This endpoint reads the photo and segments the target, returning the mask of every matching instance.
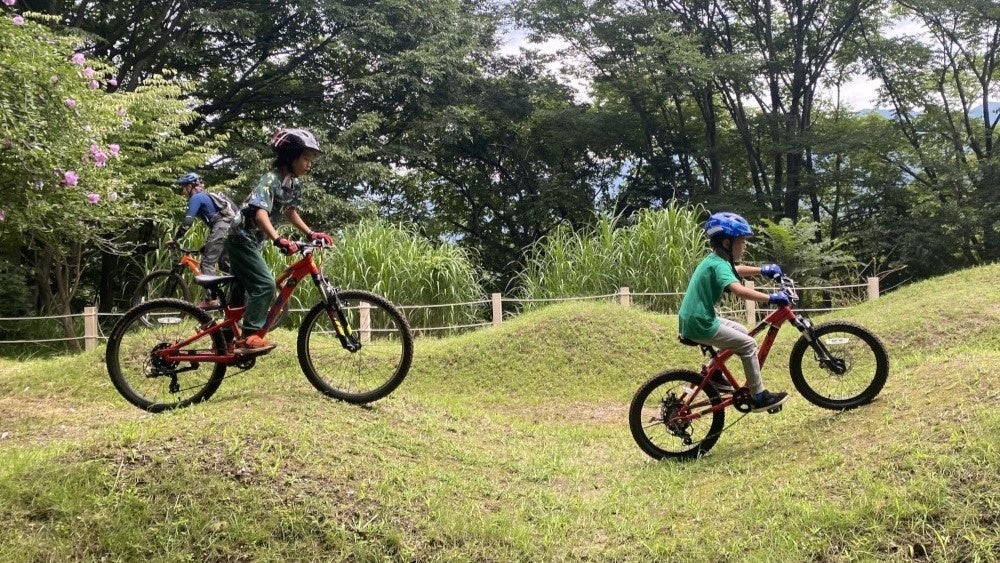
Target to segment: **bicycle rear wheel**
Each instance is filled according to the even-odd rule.
[[[682,459],[698,458],[708,452],[717,441],[724,427],[724,409],[711,412],[711,408],[721,403],[722,399],[716,389],[710,385],[705,386],[690,403],[690,409],[682,407],[703,379],[700,374],[687,370],[667,370],[652,377],[639,388],[632,401],[629,410],[629,425],[633,438],[644,452],[655,459],[673,458]],[[700,417],[690,420],[683,420],[678,417],[692,413],[703,413]]]
[[[365,291],[345,290],[336,294],[347,325],[345,330],[350,347],[359,346],[353,352],[341,342],[336,329],[337,317],[334,311],[327,312],[326,303],[319,303],[308,312],[299,330],[297,351],[300,365],[307,378],[318,390],[327,395],[354,404],[368,403],[386,397],[403,381],[411,364],[413,352],[413,337],[406,319],[396,307],[382,297]]]
[[[812,328],[814,338],[819,344],[812,344],[805,336],[801,336],[794,345],[790,356],[789,365],[792,382],[801,395],[810,402],[820,407],[835,410],[851,409],[868,403],[876,397],[883,387],[888,377],[889,363],[886,351],[880,340],[865,328],[842,320],[818,324]],[[825,353],[813,348],[820,345]]]
[[[151,412],[158,412],[187,406],[207,399],[217,390],[225,375],[226,365],[207,362],[167,362],[157,357],[155,352],[195,335],[201,328],[211,322],[211,316],[189,303],[174,299],[160,299],[147,302],[128,311],[115,326],[110,335],[106,351],[106,365],[112,382],[119,393],[135,406]],[[202,337],[183,349],[184,352],[225,354],[227,344],[219,331],[208,336]]]

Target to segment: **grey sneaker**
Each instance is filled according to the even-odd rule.
[[[722,393],[731,393],[735,390],[732,385],[720,371],[715,371],[710,378],[710,382],[716,390]]]
[[[752,396],[752,407],[751,412],[758,412],[773,409],[782,405],[788,399],[788,395],[784,392],[774,393],[765,390]]]

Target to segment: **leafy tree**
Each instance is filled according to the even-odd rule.
[[[15,23],[5,17],[0,20],[0,101],[3,127],[0,150],[0,199],[3,203],[0,243],[9,261],[23,260],[33,273],[37,310],[69,315],[86,270],[93,265],[99,250],[123,254],[134,248],[135,227],[164,218],[166,207],[177,203],[171,191],[162,189],[163,179],[205,161],[219,145],[179,131],[194,116],[181,99],[181,85],[156,76],[132,92],[107,93],[115,69],[100,61],[77,52],[80,39],[58,35],[31,20]],[[67,337],[75,335],[71,319],[62,320]]]
[[[885,37],[875,29],[866,29],[863,40],[867,74],[882,81],[881,100],[895,110],[891,120],[905,147],[880,152],[883,159],[897,168],[905,178],[909,192],[909,220],[898,237],[912,271],[921,277],[1000,258],[1000,190],[997,186],[998,152],[996,131],[1000,116],[996,104],[1000,94],[1000,66],[995,55],[1000,47],[1000,12],[995,3],[970,0],[943,2],[932,0],[906,0],[899,2],[903,15],[920,19],[930,37]]]
[[[485,269],[499,276],[491,285],[501,289],[519,267],[522,250],[562,223],[580,225],[591,221],[598,193],[610,182],[611,169],[589,152],[588,134],[599,135],[600,124],[585,105],[574,102],[572,92],[534,66],[513,60],[500,60],[488,68],[488,74],[474,80],[457,93],[450,108],[416,121],[400,142],[403,157],[398,164],[413,170],[391,184],[398,191],[386,194],[381,204],[402,217],[427,219],[432,216],[431,234],[457,240],[481,257]]]
[[[727,127],[731,127],[745,154],[734,169],[747,171],[744,177],[730,177],[730,186],[750,188],[760,206],[769,205],[773,214],[797,218],[803,182],[810,172],[810,151],[808,143],[817,91],[842,44],[857,33],[857,22],[880,13],[881,3],[866,3],[859,0],[768,0],[759,2],[670,0],[663,2],[614,2],[594,5],[581,1],[523,0],[521,12],[525,22],[538,32],[539,38],[555,35],[570,42],[571,51],[597,67],[599,77],[630,101],[644,128],[661,140],[660,153],[664,162],[682,165],[691,158],[699,165],[679,178],[666,178],[671,187],[682,192],[689,186],[707,185],[709,194],[718,195],[722,190]],[[720,103],[730,117],[730,124],[722,123],[718,116]],[[693,172],[702,176],[693,181]]]
[[[718,102],[711,80],[727,62],[723,58],[708,60],[699,45],[699,38],[682,30],[675,13],[652,3],[593,3],[578,1],[525,0],[519,3],[516,11],[519,21],[533,30],[533,38],[540,41],[555,36],[569,45],[558,54],[564,60],[573,61],[568,72],[577,80],[590,83],[590,93],[595,99],[595,109],[608,116],[605,120],[607,136],[596,136],[592,148],[597,154],[623,164],[623,173],[615,203],[615,213],[629,214],[648,205],[662,206],[675,197],[696,198],[704,194],[720,195],[724,184],[719,120],[716,114]]]

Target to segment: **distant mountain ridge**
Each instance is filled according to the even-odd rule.
[[[881,108],[865,108],[855,112],[860,115],[866,115],[872,113],[876,113],[888,119],[892,119],[895,115],[895,111],[891,109]],[[1000,113],[1000,101],[989,101],[990,111],[990,118],[995,121]],[[984,118],[984,106],[980,104],[971,109],[970,114],[971,117],[982,119]]]

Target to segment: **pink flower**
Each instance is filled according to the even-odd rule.
[[[88,83],[88,88],[92,90],[96,89],[100,86],[97,80],[90,80]]]
[[[99,152],[94,155],[94,163],[96,167],[105,167],[107,160],[107,155],[103,152]]]
[[[79,177],[75,171],[70,170],[65,172],[63,176],[63,181],[67,186],[72,187],[77,185],[79,181]]]
[[[117,112],[119,116],[120,116],[124,117],[127,113],[126,109],[124,108],[118,108]]]
[[[111,87],[116,87],[118,86],[118,82],[116,78],[110,78],[108,81],[108,85]]]
[[[93,68],[89,67],[86,67],[83,72],[84,76],[89,79],[93,77],[94,76],[94,72]]]
[[[69,97],[64,100],[65,105],[69,107],[70,108],[74,108],[77,104],[76,100],[71,97]]]
[[[118,156],[120,152],[120,146],[117,144],[110,144],[108,148],[109,149],[109,153],[113,156]]]
[[[99,194],[94,193],[90,193],[86,195],[88,202],[92,204],[97,204],[100,200],[101,199]]]
[[[6,218],[6,214],[4,210],[0,209],[0,222],[6,221],[5,220]]]
[[[3,3],[8,6],[11,6],[15,4],[16,0],[3,0]]]
[[[71,61],[75,64],[80,65],[82,66],[85,62],[85,58],[83,54],[81,53],[76,53],[71,57]]]
[[[126,119],[122,121],[122,127],[125,129],[129,129],[132,124],[132,122]]]
[[[12,18],[12,22],[16,25],[20,26],[24,24],[25,22],[24,18],[21,16],[16,16]]]

